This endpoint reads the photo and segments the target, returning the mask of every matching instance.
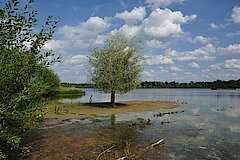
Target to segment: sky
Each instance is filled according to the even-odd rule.
[[[38,10],[38,24],[43,24],[49,15],[58,16],[61,18],[53,38],[45,46],[45,50],[52,50],[54,54],[62,57],[60,63],[55,63],[51,67],[59,75],[62,82],[77,83],[83,83],[87,82],[87,58],[90,48],[103,47],[105,41],[108,35],[118,32],[128,37],[136,36],[142,39],[143,48],[139,53],[145,58],[142,63],[143,69],[141,81],[176,81],[180,82],[201,81],[213,81],[219,79],[223,80],[240,79],[240,0],[66,0],[35,0],[34,9]]]

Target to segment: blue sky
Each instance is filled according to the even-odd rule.
[[[45,49],[47,50],[51,49],[57,55],[61,55],[62,59],[62,63],[56,63],[52,67],[58,74],[63,82],[69,82],[80,83],[87,82],[87,73],[86,69],[88,52],[89,48],[98,47],[102,47],[105,39],[109,34],[113,34],[119,32],[126,36],[137,36],[142,38],[144,48],[141,52],[145,59],[142,63],[144,69],[141,80],[154,81],[177,81],[181,82],[198,81],[213,81],[219,79],[225,80],[236,79],[240,79],[240,0],[87,0],[36,0],[34,8],[38,10],[39,16],[38,24],[43,24],[48,15],[60,16],[61,18],[53,38],[46,44]]]

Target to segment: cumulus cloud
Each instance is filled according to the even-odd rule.
[[[211,42],[211,38],[209,38],[201,36],[195,36],[193,40],[193,42],[199,42],[203,44],[207,44]]]
[[[238,6],[234,6],[234,9],[233,7],[231,17],[233,21],[233,22],[237,24],[240,23],[240,7]]]
[[[224,25],[218,24],[220,25],[213,23],[210,24],[211,29],[215,30],[219,29],[224,28]]]
[[[66,63],[71,64],[82,64],[86,62],[87,60],[87,56],[85,55],[73,55],[75,56],[71,56],[66,59]]]
[[[230,44],[229,46],[225,47],[218,47],[217,50],[220,54],[229,55],[240,55],[240,44]]]
[[[231,32],[226,34],[226,37],[231,37],[240,36],[240,31],[235,31],[237,32]]]
[[[70,43],[71,42],[74,47],[81,48],[85,48],[89,46],[89,44],[98,44],[104,41],[100,39],[104,37],[102,36],[98,36],[107,30],[110,25],[107,20],[104,19],[99,17],[90,17],[87,21],[83,22],[76,26],[72,26],[66,25],[60,28],[58,32],[59,33],[63,36],[62,39],[69,42]]]
[[[174,3],[182,3],[185,1],[183,0],[145,0],[145,3],[149,5],[151,7],[156,8],[161,7],[165,7],[170,5]]]
[[[148,40],[146,41],[146,45],[151,48],[161,48],[161,49],[166,47],[166,43],[165,45],[163,42],[156,39],[151,39],[153,40]]]
[[[60,77],[62,82],[74,82],[72,83],[86,82],[86,70],[87,56],[82,54],[72,55],[68,55],[64,54],[61,60],[61,63],[55,63],[50,67],[56,71]]]
[[[45,44],[44,49],[49,50],[57,51],[62,50],[64,50],[68,48],[69,46],[69,42],[61,40],[50,40]]]
[[[173,11],[167,8],[166,9],[162,9],[158,8],[158,9],[151,11],[151,13],[141,21],[140,20],[138,24],[130,23],[123,24],[120,28],[115,28],[114,30],[110,31],[110,34],[115,34],[113,33],[119,32],[128,37],[135,36],[144,37],[143,42],[144,40],[145,47],[156,48],[161,49],[165,48],[172,43],[174,39],[182,37],[185,33],[182,29],[182,25],[190,22],[196,19],[197,15],[183,15],[181,11]],[[124,14],[120,13],[116,15],[119,17],[123,17],[121,18],[127,17],[131,15],[133,11],[139,9],[140,7],[139,8],[135,8],[130,12],[122,12],[126,14]],[[207,38],[203,36],[201,40],[199,36],[195,39],[202,42],[203,43],[207,43]],[[139,18],[139,20],[141,19],[143,18]]]
[[[169,70],[174,72],[178,72],[182,71],[182,69],[176,66],[171,66],[169,69]]]
[[[131,11],[130,12],[125,10],[124,12],[120,13],[116,13],[115,17],[118,18],[123,19],[128,23],[135,23],[139,21],[141,21],[145,18],[146,14],[146,12],[145,7],[141,6],[139,7],[133,7],[135,8]]]
[[[154,71],[152,70],[148,71],[144,70],[142,73],[142,76],[149,78],[152,78],[154,74]]]
[[[128,37],[135,36],[139,35],[141,30],[141,27],[140,26],[132,25],[124,24],[119,30],[119,32]]]
[[[200,67],[198,63],[194,62],[192,62],[188,64],[189,67],[194,68],[199,68]]]
[[[98,32],[100,32],[105,31],[108,27],[109,24],[105,20],[101,18],[96,16],[97,17],[90,17],[87,21],[82,23],[81,26],[82,29],[87,30]]]
[[[151,56],[144,56],[144,64],[147,65],[154,66],[152,65],[157,65],[170,64],[174,64],[174,60],[173,62],[172,58],[166,56],[160,55],[155,55]]]
[[[240,60],[238,59],[232,59],[230,60],[225,60],[222,66],[224,67],[222,68],[231,69],[240,69]]]
[[[181,27],[181,24],[184,24],[190,21],[195,20],[197,16],[195,15],[188,16],[184,16],[180,11],[172,11],[169,9],[168,8],[164,9],[159,9],[159,8],[151,12],[148,18],[144,19],[142,24],[143,30],[144,31],[146,35],[157,38],[162,38],[172,36],[178,36],[184,33]]]
[[[175,50],[171,50],[171,49],[166,50],[166,55],[170,57],[174,60],[181,61],[210,61],[214,60],[215,57],[212,56],[211,53],[215,53],[216,51],[215,47],[211,44],[206,44],[208,45],[199,48],[192,51],[179,52]]]
[[[232,59],[228,60],[225,60],[225,61],[221,63],[217,63],[210,66],[210,68],[215,70],[226,69],[240,69],[240,60],[238,59]]]

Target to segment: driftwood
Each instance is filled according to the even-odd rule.
[[[158,141],[143,149],[140,151],[144,151],[150,148],[153,148],[158,146],[164,143],[164,139],[162,139],[158,140]],[[128,158],[128,156],[126,156],[122,157],[115,160],[124,160]]]
[[[164,143],[164,139],[160,139],[160,140],[156,142],[145,148],[145,149],[152,148],[159,146],[159,145]]]
[[[127,156],[123,156],[125,157],[118,158],[117,160],[123,160],[127,158]]]
[[[116,147],[114,145],[105,150],[101,153],[100,153],[96,159],[97,160],[105,153],[108,152],[110,152],[112,148]]]
[[[155,147],[161,144],[162,142],[163,144],[164,139],[162,139],[150,145],[151,147]]]

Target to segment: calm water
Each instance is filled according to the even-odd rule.
[[[184,111],[183,113],[172,115],[165,115],[161,117],[156,117],[152,116],[157,112],[127,113],[129,114],[116,115],[116,122],[127,121],[133,121],[138,118],[149,119],[153,122],[154,126],[148,128],[143,131],[139,131],[140,137],[148,142],[162,138],[166,139],[166,146],[168,146],[164,154],[161,154],[159,157],[153,156],[157,159],[217,159],[240,159],[240,90],[221,90],[199,89],[138,89],[124,95],[117,95],[117,101],[134,100],[158,100],[177,101],[186,102],[179,105],[181,106],[173,111]],[[86,96],[76,100],[82,102],[88,102],[90,95],[93,95],[93,101],[105,101],[110,99],[109,94],[100,94],[91,89],[83,89],[87,92]],[[161,110],[158,112],[167,112],[167,110]]]
[[[143,158],[152,159],[177,159],[175,160],[184,159],[222,159],[226,160],[235,159],[240,159],[240,90],[221,90],[199,89],[138,89],[123,95],[117,95],[116,97],[117,101],[136,100],[154,100],[177,101],[181,104],[178,108],[170,110],[164,110],[145,112],[121,114],[115,116],[115,123],[123,123],[135,121],[140,118],[145,119],[150,119],[153,125],[143,129],[136,129],[134,134],[138,134],[138,143],[146,147],[151,142],[164,138],[165,144],[163,148],[156,150],[154,154],[147,154],[143,155]],[[79,99],[74,100],[74,102],[88,102],[91,94],[93,97],[93,102],[110,101],[110,95],[100,94],[91,89],[82,89],[86,91],[86,96]],[[169,115],[169,114],[159,117],[153,115],[160,112],[165,113],[170,111],[176,111],[179,113]],[[105,123],[99,122],[99,125],[111,125],[112,119],[106,119]],[[122,132],[128,132],[127,130]]]

